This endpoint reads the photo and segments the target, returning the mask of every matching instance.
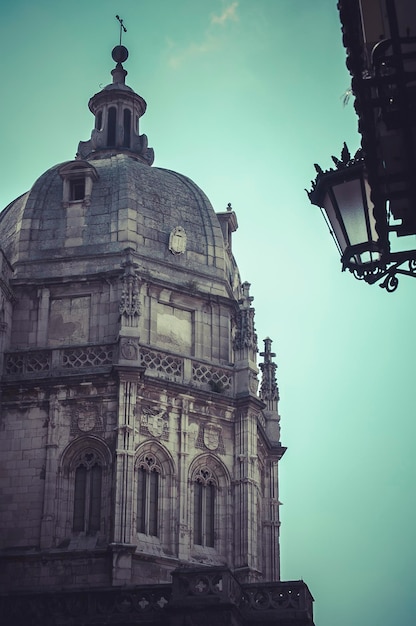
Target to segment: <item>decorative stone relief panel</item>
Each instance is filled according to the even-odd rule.
[[[149,407],[143,407],[140,423],[140,432],[162,440],[169,440],[169,417],[167,413],[164,409]]]
[[[101,413],[100,406],[97,402],[83,402],[72,407],[71,412],[71,418],[70,435],[75,436],[90,433],[99,434],[104,432],[104,425]]]
[[[140,317],[140,306],[139,297],[140,285],[136,269],[139,265],[133,261],[132,249],[128,248],[126,251],[126,260],[121,264],[124,269],[124,272],[122,278],[122,288],[121,297],[119,305],[119,310],[122,317],[122,323],[129,327],[133,327],[137,326],[139,315]]]
[[[257,376],[254,372],[250,372],[249,385],[250,390],[253,394],[257,394],[258,388],[258,380]]]
[[[195,443],[195,447],[201,449],[213,451],[219,454],[224,454],[226,453],[223,439],[221,426],[213,423],[205,423],[207,424],[200,425],[198,435]]]
[[[196,415],[206,415],[208,419],[213,415],[217,418],[224,419],[228,421],[233,421],[235,413],[235,409],[231,408],[230,406],[226,407],[222,406],[218,403],[213,404],[205,402],[200,402],[196,397],[193,408]]]
[[[120,345],[120,358],[127,360],[137,360],[138,356],[138,342],[131,338],[122,338]]]
[[[90,296],[81,296],[77,297],[68,297],[52,299],[50,303],[50,309],[48,331],[48,346],[55,347],[63,345],[84,343],[89,341],[90,315]]]
[[[177,226],[171,231],[169,239],[169,250],[174,254],[182,254],[186,251],[187,237],[185,230],[182,226]]]
[[[156,334],[155,338],[158,345],[182,353],[191,354],[193,345],[193,316],[192,312],[160,303],[157,303],[156,328]]]

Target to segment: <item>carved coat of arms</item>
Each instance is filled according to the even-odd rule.
[[[185,230],[182,226],[177,226],[171,231],[169,239],[169,250],[174,254],[180,254],[184,253],[186,249],[187,237]]]
[[[137,359],[137,352],[138,354],[136,342],[131,339],[124,339],[121,344],[121,355],[123,359],[129,360],[133,360]]]
[[[142,423],[147,429],[150,434],[155,437],[160,437],[163,433],[164,430],[167,425],[167,421],[165,418],[165,411],[163,410],[158,413],[149,409],[147,410],[145,409],[142,416]]]
[[[211,423],[204,425],[204,434],[203,436],[204,444],[208,449],[213,451],[217,449],[219,445],[220,441],[220,437],[221,427]]]

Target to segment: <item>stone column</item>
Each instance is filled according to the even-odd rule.
[[[47,424],[46,461],[45,459],[44,475],[45,483],[44,488],[43,511],[41,522],[40,546],[42,550],[54,547],[56,520],[56,499],[57,495],[56,490],[58,470],[58,439],[59,421],[61,410],[61,395],[65,398],[66,394],[65,389],[63,388],[55,392],[51,392],[49,399],[49,412]]]
[[[235,474],[234,493],[235,512],[234,516],[235,524],[234,530],[235,542],[235,560],[236,574],[241,581],[250,582],[258,580],[259,576],[258,549],[258,508],[259,487],[257,453],[257,416],[250,404],[246,403],[239,409],[235,431]]]
[[[132,569],[132,556],[137,546],[133,541],[133,498],[136,408],[138,392],[138,385],[145,368],[140,365],[139,342],[140,298],[140,282],[136,270],[138,266],[134,259],[134,250],[128,247],[125,251],[125,259],[121,264],[123,271],[121,278],[121,291],[119,304],[120,318],[118,364],[116,368],[119,379],[119,392],[115,470],[115,500],[113,542],[111,546],[113,553],[112,585],[122,585],[131,583]]]
[[[188,472],[189,470],[189,439],[190,435],[189,428],[189,412],[192,408],[193,397],[182,393],[180,396],[181,407],[178,422],[177,437],[178,435],[178,538],[178,558],[186,562],[190,557],[190,528],[189,509],[190,505],[189,498]]]
[[[264,555],[264,568],[263,575],[267,581],[276,581],[280,580],[280,551],[279,542],[280,526],[279,511],[280,503],[278,497],[278,459],[271,459],[266,462],[265,471],[265,499],[264,506],[265,516],[263,529]]]
[[[111,545],[113,552],[113,566],[112,579],[114,585],[128,584],[131,579],[131,556],[136,546],[132,544],[133,522],[133,512],[132,508],[133,498],[132,489],[134,482],[134,456],[135,446],[134,439],[135,413],[137,397],[137,387],[140,374],[135,368],[129,368],[118,366],[119,384],[119,402],[117,430],[117,438],[115,468],[115,497],[113,543]]]

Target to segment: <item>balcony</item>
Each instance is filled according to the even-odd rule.
[[[229,569],[222,567],[207,568],[181,568],[172,572],[173,585],[162,584],[86,591],[68,591],[16,594],[0,597],[0,614],[8,624],[36,623],[46,623],[50,626],[65,624],[73,626],[84,625],[117,624],[121,626],[129,624],[154,624],[168,626],[176,626],[183,623],[199,625],[220,623],[235,626],[258,626],[264,624],[284,626],[313,626],[313,599],[306,584],[302,581],[293,581],[251,584],[240,584]]]

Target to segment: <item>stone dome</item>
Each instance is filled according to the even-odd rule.
[[[14,268],[16,278],[23,276],[29,279],[61,276],[71,271],[83,275],[120,269],[120,257],[126,249],[132,250],[142,271],[152,272],[158,279],[171,281],[175,274],[181,284],[197,281],[199,275],[208,286],[207,279],[214,280],[213,293],[238,295],[240,281],[231,249],[231,234],[237,227],[236,217],[230,206],[226,211],[216,214],[207,197],[195,183],[185,176],[169,170],[152,167],[154,152],[147,144],[147,136],[139,134],[139,120],[146,109],[146,101],[123,83],[126,73],[119,62],[113,72],[113,82],[90,99],[89,108],[96,118],[90,141],[79,142],[77,159],[53,166],[37,180],[30,191],[12,202],[0,215],[0,247]]]
[[[197,185],[185,176],[169,170],[151,167],[125,152],[111,155],[106,154],[88,161],[71,161],[52,167],[37,180],[30,191],[10,204],[0,216],[0,246],[18,274],[21,266],[34,275],[48,264],[50,274],[60,273],[60,264],[70,261],[73,265],[78,258],[84,262],[91,257],[94,267],[99,256],[102,269],[110,269],[114,261],[119,267],[119,254],[127,248],[133,248],[144,269],[174,265],[177,269],[218,278],[229,278],[231,258],[227,252],[219,220],[206,196]],[[83,175],[91,181],[91,193],[80,201],[65,198],[65,181],[75,173],[78,181]],[[183,252],[170,249],[170,240],[175,229],[180,229],[185,240]]]

